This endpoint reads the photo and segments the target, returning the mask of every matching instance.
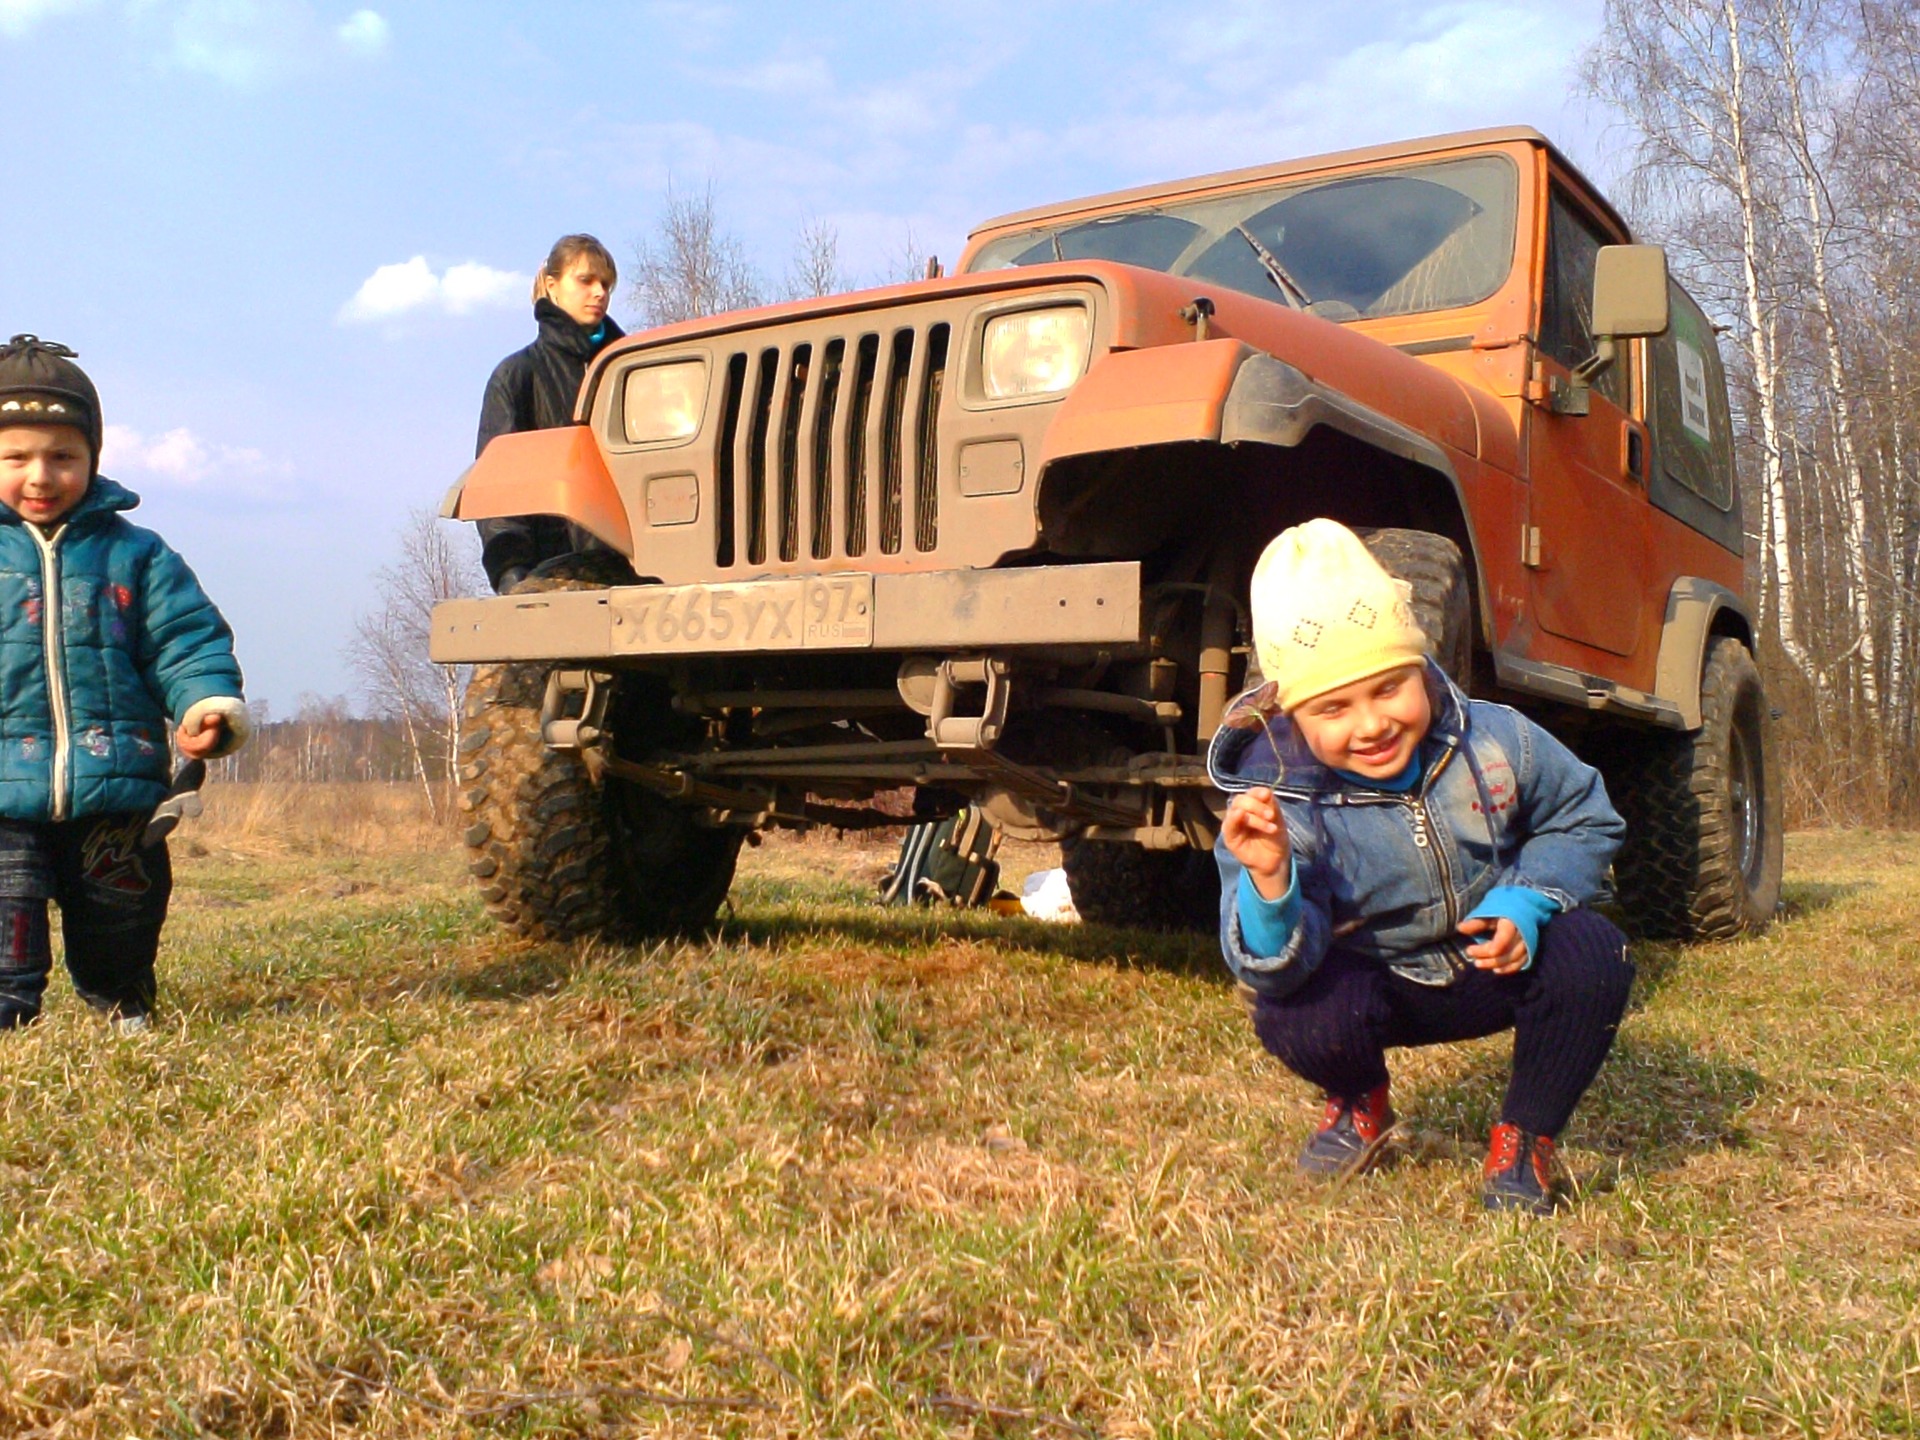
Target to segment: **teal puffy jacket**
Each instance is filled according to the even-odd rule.
[[[104,476],[95,476],[83,500],[47,535],[0,504],[0,817],[35,823],[153,807],[166,795],[171,724],[202,699],[243,695],[231,630],[180,556],[154,533],[130,524],[120,513],[138,505],[138,496]]]

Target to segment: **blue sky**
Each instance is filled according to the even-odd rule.
[[[433,507],[470,457],[479,396],[494,363],[531,338],[527,277],[560,232],[597,232],[624,265],[660,213],[668,186],[712,187],[720,216],[775,284],[803,224],[832,225],[848,275],[862,283],[891,276],[910,245],[953,261],[971,222],[1059,198],[1331,149],[1490,124],[1536,124],[1602,181],[1613,171],[1602,117],[1571,94],[1571,66],[1598,26],[1601,0],[1473,5],[1233,0],[975,0],[969,6],[461,0],[0,0],[0,93],[7,95],[13,195],[0,270],[0,326],[71,343],[103,390],[110,472],[146,497],[138,516],[181,548],[238,629],[251,694],[288,715],[301,693],[353,693],[342,653],[354,616],[410,507]]]

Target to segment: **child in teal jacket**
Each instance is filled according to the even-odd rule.
[[[169,716],[177,719],[171,746],[187,758],[210,758],[237,749],[249,733],[232,633],[183,560],[156,535],[123,518],[139,498],[97,471],[102,429],[97,392],[68,349],[22,335],[0,348],[0,1029],[37,1017],[51,964],[48,901],[61,907],[67,964],[81,998],[126,1026],[143,1026],[154,999],[154,961],[172,883],[165,842],[143,845],[148,819],[169,788]]]

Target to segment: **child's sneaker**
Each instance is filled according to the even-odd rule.
[[[1509,1123],[1500,1123],[1492,1129],[1489,1153],[1484,1164],[1482,1198],[1485,1209],[1500,1211],[1519,1211],[1539,1215],[1551,1214],[1558,1204],[1553,1169],[1554,1141],[1549,1137],[1532,1135]]]
[[[1321,1124],[1299,1155],[1298,1166],[1304,1172],[1329,1176],[1347,1173],[1365,1164],[1395,1121],[1389,1104],[1389,1086],[1385,1083],[1358,1099],[1328,1095]]]
[[[152,1024],[148,1007],[138,999],[118,1000],[80,990],[80,997],[92,1011],[105,1020],[111,1033],[117,1036],[130,1036],[144,1033],[151,1029]]]

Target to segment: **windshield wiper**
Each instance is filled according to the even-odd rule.
[[[1244,223],[1236,223],[1233,228],[1246,242],[1292,308],[1306,310],[1313,302],[1302,287],[1294,280],[1271,250],[1262,243]]]

